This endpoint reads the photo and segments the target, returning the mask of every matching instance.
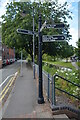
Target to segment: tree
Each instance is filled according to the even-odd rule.
[[[1,32],[1,26],[0,29],[0,37],[2,33]]]
[[[53,22],[58,23],[62,23],[62,21],[65,25],[65,34],[67,35],[66,39],[69,40],[71,39],[71,36],[69,32],[69,25],[67,21],[67,18],[72,19],[71,15],[70,17],[70,12],[67,8],[67,3],[66,1],[63,5],[59,4],[58,3],[57,1],[53,2],[45,2],[43,3],[39,2],[39,3],[28,1],[30,2],[15,2],[7,4],[6,9],[6,14],[2,16],[3,20],[2,27],[2,39],[3,43],[7,44],[10,47],[15,47],[17,54],[20,50],[21,49],[25,49],[27,53],[29,53],[31,55],[31,59],[33,55],[32,54],[33,48],[33,40],[32,36],[28,35],[17,34],[16,30],[19,28],[25,29],[32,30],[33,26],[32,22],[33,18],[33,7],[34,5],[34,9],[35,15],[34,13],[35,21],[35,31],[38,32],[38,16],[40,11],[42,15],[42,22],[43,24],[46,19],[48,24],[52,24]],[[58,43],[54,43],[56,42],[52,43],[43,43],[43,53],[48,53],[49,55],[53,55],[55,57],[57,53],[57,49]],[[44,36],[46,34],[50,35],[51,34],[62,34],[63,31],[61,30],[45,29],[43,32]],[[38,38],[35,37],[35,53],[37,56],[38,52]],[[59,44],[61,44],[60,42]]]
[[[78,60],[80,60],[80,37],[77,42],[76,41],[77,47],[75,49],[75,53],[77,57],[78,55]]]
[[[68,62],[68,58],[72,56],[73,54],[74,56],[74,47],[73,46],[68,44],[68,42],[67,42],[63,43],[63,44],[60,49],[60,55],[62,58],[66,58],[66,62]]]

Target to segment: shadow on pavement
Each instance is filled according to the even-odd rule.
[[[26,66],[28,69],[32,69],[32,67],[31,63],[26,63]]]

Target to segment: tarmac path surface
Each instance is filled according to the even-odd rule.
[[[20,67],[20,61],[19,63],[18,61],[10,65],[8,65],[1,69],[0,70],[2,70],[2,82],[10,75],[16,73],[14,72],[18,72],[17,71]],[[1,80],[0,82],[1,84]]]
[[[26,67],[26,63],[23,63],[23,74],[22,78],[21,76],[18,77],[15,83],[15,85],[11,93],[11,97],[9,101],[10,101],[3,115],[3,118],[20,118],[22,116],[26,115],[26,116],[30,114],[34,111],[34,108],[36,103],[37,97],[36,97],[37,95],[35,79],[34,81],[33,76],[32,68],[29,66]]]
[[[76,69],[77,71],[79,69],[77,64],[75,63],[77,62],[71,62],[72,64]]]

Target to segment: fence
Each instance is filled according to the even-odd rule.
[[[43,79],[43,88],[46,92],[48,102],[49,101],[50,101],[52,106],[55,106],[57,107],[56,108],[54,107],[52,108],[55,109],[61,109],[59,108],[63,109],[67,109],[77,113],[78,112],[80,115],[80,110],[77,111],[72,108],[71,109],[71,105],[70,108],[68,105],[64,106],[64,105],[61,107],[59,106],[56,106],[56,96],[56,92],[55,91],[56,89],[66,94],[68,94],[68,95],[73,97],[79,100],[80,100],[80,97],[74,95],[56,86],[55,80],[57,76],[58,77],[67,82],[68,83],[69,83],[80,88],[80,85],[76,84],[77,83],[72,82],[69,80],[68,80],[57,74],[56,74],[52,76],[48,73],[46,71],[42,71]],[[39,78],[39,70],[38,65],[35,64],[35,69],[37,73],[37,74]]]
[[[52,80],[51,81],[51,77],[46,71],[42,71],[43,83],[43,88],[46,93],[48,101],[49,101],[51,102],[52,96],[53,95],[49,93],[51,92],[52,94],[52,89],[51,90],[52,86],[51,84],[50,84]],[[37,72],[38,78],[39,76],[39,69],[38,65],[35,64],[35,71]]]

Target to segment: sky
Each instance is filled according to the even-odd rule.
[[[80,30],[78,27],[79,27],[78,24],[79,26],[78,17],[78,6],[79,0],[58,0],[58,2],[62,4],[67,1],[69,6],[68,5],[68,9],[72,12],[72,15],[71,15],[73,19],[74,20],[69,20],[68,18],[68,22],[70,25],[70,31],[69,29],[71,36],[72,34],[72,40],[70,40],[69,44],[74,46],[75,47],[76,47],[76,43],[78,40],[78,35],[80,34],[78,34]],[[6,4],[12,1],[13,0],[0,0],[0,21],[1,19],[1,15],[5,14],[6,9],[5,8]],[[19,2],[19,0],[14,0],[17,2]],[[26,1],[28,0],[24,0]],[[55,0],[53,0],[53,1],[54,1]],[[79,6],[80,6],[80,5],[79,4]],[[79,29],[79,30],[78,31],[78,29]]]
[[[78,8],[78,12],[79,10],[78,15],[78,36],[80,39],[80,3],[79,1]]]

